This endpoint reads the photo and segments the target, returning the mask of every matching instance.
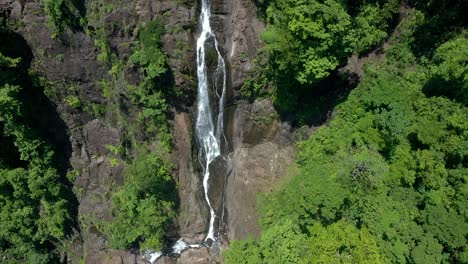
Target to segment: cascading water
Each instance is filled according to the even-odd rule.
[[[208,230],[205,241],[212,240],[213,242],[217,240],[217,236],[214,225],[217,216],[209,197],[210,164],[218,157],[222,155],[222,144],[227,142],[224,136],[224,110],[226,91],[226,69],[225,62],[221,54],[216,37],[211,28],[210,24],[211,8],[209,0],[202,0],[202,5],[200,17],[202,31],[197,41],[197,65],[198,87],[197,111],[196,128],[195,130],[199,146],[199,160],[203,167],[203,184],[205,199],[209,208],[210,214],[210,220]],[[214,72],[213,81],[214,89],[216,96],[218,108],[218,114],[214,116],[210,102],[209,89],[208,74],[206,62],[206,46],[211,40],[217,53],[217,67]],[[218,80],[221,80],[222,87],[218,87]],[[219,94],[219,88],[221,88],[221,94]]]
[[[199,161],[203,168],[203,184],[204,196],[210,212],[210,219],[207,233],[204,242],[211,242],[210,246],[219,243],[219,230],[215,230],[215,223],[217,218],[222,223],[222,214],[221,218],[217,215],[209,196],[210,166],[220,156],[224,161],[223,150],[227,148],[227,141],[224,134],[224,109],[225,105],[227,84],[226,65],[219,48],[217,39],[210,26],[211,5],[209,0],[201,0],[202,7],[201,8],[200,21],[202,31],[197,41],[197,68],[198,86],[197,113],[195,129],[196,136],[199,149]],[[209,90],[210,88],[210,79],[208,73],[206,50],[207,46],[215,50],[217,57],[217,64],[212,77],[212,85],[211,87],[214,91],[214,104],[218,107],[212,107]],[[188,244],[181,237],[172,247],[171,254],[179,254],[183,251],[190,248],[199,248],[208,244]],[[157,252],[149,251],[144,254],[149,261],[153,263],[164,254]],[[225,175],[216,175],[219,176],[227,176]]]

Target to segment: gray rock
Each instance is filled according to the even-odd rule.
[[[265,26],[256,16],[256,8],[251,0],[241,0],[235,1],[221,0],[213,1],[213,8],[215,11],[213,20],[221,20],[220,25],[217,29],[218,33],[222,36],[221,41],[221,45],[225,51],[225,55],[230,65],[230,78],[232,82],[232,87],[235,92],[239,90],[245,80],[247,74],[254,66],[254,59],[262,46],[262,42],[260,38],[260,33],[264,30]]]
[[[194,163],[192,149],[192,127],[191,116],[185,113],[175,114],[174,121],[174,139],[175,143],[173,160],[177,167],[177,172],[176,174],[178,185],[180,201],[180,215],[178,219],[180,236],[186,238],[187,242],[200,242],[204,237],[208,222],[208,209],[205,203],[200,175],[195,172],[193,166]],[[190,241],[191,238],[195,241]]]
[[[211,263],[210,257],[211,258],[207,248],[202,248],[200,249],[190,249],[183,252],[182,253],[180,257],[177,261],[177,264],[207,264]]]
[[[228,179],[226,186],[225,201],[225,207],[227,215],[227,235],[229,240],[245,238],[249,236],[257,236],[259,232],[256,198],[258,193],[271,191],[279,182],[281,177],[286,175],[288,168],[292,163],[294,155],[294,141],[291,137],[290,127],[286,124],[279,122],[275,111],[270,101],[266,100],[256,101],[251,105],[241,101],[236,107],[231,109],[232,134],[231,135],[233,147],[232,159],[233,173]]]

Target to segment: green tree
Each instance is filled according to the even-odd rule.
[[[266,44],[265,48],[270,56],[270,63],[274,72],[281,76],[292,76],[301,84],[313,84],[329,75],[331,71],[343,64],[349,55],[355,53],[360,54],[382,41],[387,35],[386,30],[388,26],[387,22],[397,10],[398,1],[390,0],[381,5],[377,3],[360,3],[352,7],[356,10],[360,10],[355,14],[350,14],[349,8],[344,1],[334,0],[319,1],[311,0],[288,0],[284,1],[272,1],[266,11],[268,27],[262,36]]]
[[[68,0],[43,0],[44,5],[44,9],[49,21],[54,30],[52,37],[56,38],[55,37],[59,34],[63,33],[66,28],[70,28],[74,30],[81,28],[85,22],[85,18],[81,16],[80,11],[76,4],[78,1]]]
[[[20,58],[13,59],[0,53],[0,140],[3,147],[8,149],[4,152],[0,152],[0,255],[3,262],[10,263],[26,262],[31,263],[58,263],[58,253],[53,245],[65,238],[69,226],[72,221],[70,214],[70,204],[65,195],[65,188],[57,171],[54,158],[55,154],[50,145],[40,137],[36,127],[32,126],[31,114],[28,108],[24,106],[25,96],[30,96],[24,86],[24,72],[19,64]]]
[[[340,221],[329,226],[325,227],[318,223],[309,228],[310,237],[308,238],[307,257],[306,263],[362,263],[375,264],[388,262],[380,255],[380,250],[373,236],[365,229],[358,230],[354,225],[345,223]]]
[[[422,264],[427,263],[440,263],[443,261],[444,257],[442,254],[443,247],[438,242],[436,239],[428,237],[423,237],[421,241],[420,240],[415,248],[412,253],[412,258],[414,261],[414,263],[418,263]]]
[[[444,95],[468,105],[468,67],[466,64],[466,59],[468,56],[468,40],[466,36],[468,32],[464,32],[462,36],[453,39],[441,45],[435,52],[433,60],[433,65],[431,69],[432,78],[426,86],[426,92],[430,95]]]
[[[113,196],[113,209],[115,217],[110,226],[110,242],[112,247],[119,249],[128,249],[133,247],[137,247],[143,249],[161,250],[164,245],[164,236],[168,226],[174,218],[177,204],[177,193],[175,185],[170,172],[172,168],[155,154],[145,153],[138,157],[125,171],[125,182],[121,189]]]

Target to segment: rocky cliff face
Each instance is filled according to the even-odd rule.
[[[167,55],[173,83],[181,94],[172,104],[181,109],[190,107],[195,96],[193,80],[194,67],[191,63],[194,55],[193,32],[196,25],[196,4],[181,4],[176,1],[153,1],[149,0],[129,1],[111,1],[103,0],[79,1],[84,7],[88,21],[87,27],[82,30],[73,31],[68,29],[56,38],[52,38],[53,31],[45,14],[42,0],[6,0],[0,2],[0,13],[7,18],[12,27],[24,40],[32,51],[31,71],[43,79],[47,96],[52,100],[60,117],[65,124],[70,148],[67,164],[69,172],[74,177],[73,190],[77,200],[76,231],[64,249],[67,253],[67,261],[73,263],[144,263],[144,259],[130,252],[108,249],[107,241],[101,230],[101,223],[112,219],[110,197],[116,186],[123,183],[122,172],[126,163],[117,155],[110,150],[109,146],[118,146],[125,138],[127,131],[110,107],[112,101],[117,101],[129,109],[128,123],[135,122],[132,107],[125,94],[126,84],[136,84],[139,80],[138,69],[127,69],[117,78],[112,77],[110,66],[99,58],[103,51],[97,44],[99,37],[104,37],[110,51],[117,60],[124,60],[129,57],[137,37],[137,27],[155,18],[162,18],[166,32],[163,41],[163,48]],[[116,92],[115,98],[106,97],[103,85],[104,81]],[[155,145],[154,141],[142,134],[136,136],[141,144]],[[66,100],[71,97],[77,98],[81,106],[71,106]],[[99,36],[92,32],[96,29],[102,29],[103,33]]]
[[[249,103],[239,99],[239,90],[245,80],[247,74],[254,66],[254,60],[262,44],[259,36],[264,27],[263,23],[256,18],[256,8],[250,0],[228,1],[216,0],[212,1],[213,27],[216,32],[228,64],[230,84],[230,97],[227,109],[226,131],[231,151],[229,155],[232,167],[227,179],[224,196],[225,234],[228,240],[240,239],[259,235],[258,217],[256,211],[256,199],[258,193],[270,191],[279,181],[281,176],[287,175],[288,169],[292,162],[294,154],[294,143],[297,138],[297,134],[288,124],[280,122],[277,114],[270,101],[266,99]],[[186,140],[190,132],[192,118],[189,114],[181,113],[176,116],[175,131],[179,131],[178,149],[183,158],[179,160],[179,179],[181,199],[180,235],[190,242],[202,239],[207,228],[208,212],[202,194],[200,172],[196,173],[190,163],[197,162],[189,150],[193,146]],[[205,249],[195,250],[191,249],[184,252],[177,263],[210,263],[220,261],[217,257],[209,254]],[[167,259],[160,259],[161,263],[167,263]],[[217,185],[216,189],[223,188]]]
[[[30,69],[47,80],[48,93],[66,126],[70,145],[69,170],[74,176],[73,189],[78,201],[77,216],[78,227],[75,234],[66,246],[68,263],[144,263],[143,258],[130,252],[109,249],[100,222],[112,220],[110,195],[123,182],[122,172],[125,167],[124,160],[111,151],[108,146],[115,146],[126,139],[127,129],[121,124],[134,122],[134,111],[125,94],[126,85],[138,83],[140,77],[137,69],[128,68],[124,71],[114,75],[111,66],[100,61],[102,50],[97,43],[99,36],[88,33],[98,28],[102,29],[110,50],[117,58],[124,60],[128,58],[136,40],[138,26],[156,18],[162,18],[166,31],[163,40],[163,48],[167,55],[173,84],[177,95],[169,99],[173,115],[172,125],[174,142],[172,159],[175,165],[174,177],[178,183],[180,200],[180,215],[178,219],[177,233],[189,242],[203,240],[207,228],[208,212],[203,196],[200,171],[193,144],[193,104],[196,96],[195,67],[195,42],[198,19],[197,4],[189,1],[163,0],[114,1],[106,0],[96,0],[82,1],[88,18],[88,26],[81,31],[68,31],[54,39],[40,0],[2,0],[0,4],[0,10],[13,25],[16,32],[22,36],[31,49],[34,56]],[[258,234],[256,207],[256,193],[271,190],[280,177],[287,174],[287,169],[293,158],[295,136],[288,124],[280,122],[269,100],[256,101],[252,104],[239,100],[238,92],[248,72],[254,65],[253,61],[261,45],[259,35],[265,26],[256,17],[254,4],[249,0],[213,0],[213,24],[228,63],[230,86],[226,125],[231,150],[232,170],[227,179],[225,192],[226,236],[229,240],[239,239]],[[207,249],[185,251],[179,259],[161,258],[157,263],[207,263],[220,262],[220,258],[209,254]],[[129,108],[128,120],[123,120],[109,108],[110,100]],[[139,142],[152,146],[156,143],[142,133],[136,137]],[[71,96],[78,98],[83,104],[79,107],[73,107],[65,100]],[[116,93],[111,98],[106,95],[103,83],[108,83]]]
[[[287,174],[288,167],[292,164],[294,152],[294,138],[289,124],[279,122],[277,115],[270,101],[265,99],[251,104],[241,102],[231,111],[232,127],[233,151],[232,155],[233,163],[233,173],[228,179],[225,196],[226,200],[227,222],[228,230],[227,235],[229,240],[242,239],[259,234],[259,227],[257,221],[256,202],[258,193],[271,191],[274,186],[279,183],[280,177]]]
[[[227,133],[232,153],[228,156],[232,159],[232,171],[227,180],[225,194],[225,206],[227,230],[226,234],[229,240],[246,238],[248,236],[256,236],[259,232],[256,209],[256,197],[259,192],[269,191],[278,181],[280,177],[287,174],[287,170],[293,159],[295,137],[292,129],[288,124],[280,122],[277,114],[270,101],[265,99],[249,103],[239,99],[239,91],[249,72],[255,66],[254,61],[262,45],[260,35],[264,28],[264,24],[256,16],[256,8],[252,0],[227,1],[223,0],[213,0],[213,9],[215,29],[221,38],[221,42],[225,52],[225,57],[229,63],[229,74],[231,82],[231,100],[228,108]]]

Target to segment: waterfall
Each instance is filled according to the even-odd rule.
[[[211,240],[216,242],[217,238],[214,224],[217,216],[209,197],[209,185],[210,173],[209,166],[216,158],[222,155],[221,146],[225,142],[223,122],[224,122],[224,109],[226,89],[226,69],[225,62],[221,54],[216,37],[211,28],[210,24],[211,8],[209,0],[202,0],[202,5],[200,19],[202,31],[197,41],[197,68],[198,86],[197,115],[195,131],[199,146],[199,160],[203,168],[203,186],[205,199],[209,208],[210,214],[210,218],[207,235],[205,241]],[[217,67],[214,73],[213,82],[218,108],[218,113],[214,117],[213,108],[210,103],[208,75],[206,61],[206,46],[211,40],[217,53]],[[221,95],[219,93],[218,80],[221,76],[222,83]]]
[[[181,238],[173,245],[170,252],[162,253],[149,250],[144,253],[146,259],[153,263],[159,258],[164,255],[179,254],[183,251],[190,248],[194,249],[203,247],[208,245],[213,248],[213,244],[219,243],[219,227],[217,231],[215,225],[216,220],[222,223],[224,215],[218,216],[209,197],[210,165],[217,159],[221,158],[225,161],[223,154],[223,149],[227,148],[227,142],[224,132],[224,110],[226,97],[227,81],[225,61],[220,51],[216,37],[210,26],[211,6],[209,0],[201,0],[202,6],[201,8],[200,21],[202,31],[197,41],[196,51],[198,86],[197,111],[196,115],[195,132],[199,150],[198,159],[203,169],[203,187],[205,200],[208,206],[210,214],[209,224],[207,233],[203,243],[191,244],[187,243]],[[217,61],[216,68],[213,72],[211,86],[206,62],[206,47],[212,48],[216,51],[217,57]],[[210,96],[209,90],[210,88],[214,90],[213,96]],[[219,177],[224,177],[227,175],[212,175]],[[224,196],[221,202],[224,203]]]

